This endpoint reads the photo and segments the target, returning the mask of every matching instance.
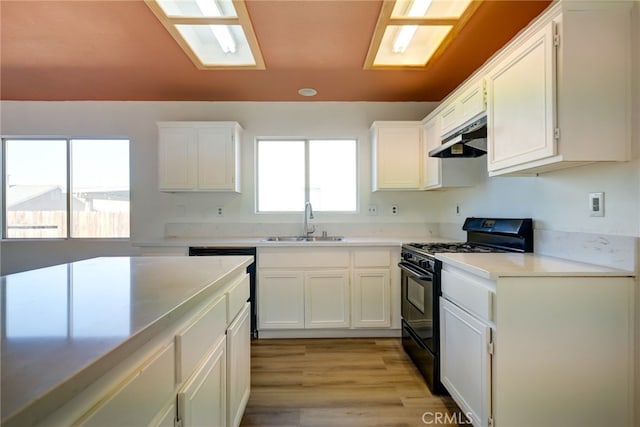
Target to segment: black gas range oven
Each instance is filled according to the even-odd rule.
[[[439,300],[441,293],[440,276],[441,262],[435,258],[435,253],[452,252],[533,252],[533,232],[532,219],[480,218],[466,218],[462,228],[467,232],[467,242],[421,243],[410,243],[402,245],[400,268],[401,274],[402,343],[405,350],[424,377],[433,394],[446,394],[446,390],[440,381]]]

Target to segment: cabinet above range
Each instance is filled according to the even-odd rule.
[[[242,127],[236,122],[158,122],[158,168],[159,190],[169,192],[240,192],[240,138]]]
[[[441,144],[441,116],[425,121],[375,121],[371,127],[372,151],[372,191],[412,191],[431,190],[452,187],[472,186],[483,180],[487,173],[485,158],[471,159],[437,159],[428,156],[428,151]],[[470,112],[467,104],[466,115]]]

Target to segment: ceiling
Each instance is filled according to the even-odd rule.
[[[485,0],[444,51],[423,70],[364,70],[363,66],[382,4],[382,0],[245,0],[266,66],[266,70],[198,70],[142,0],[0,0],[0,99],[13,100],[280,101],[439,101],[549,5],[550,0]],[[304,98],[296,92],[303,87],[314,87],[319,93],[313,98]]]

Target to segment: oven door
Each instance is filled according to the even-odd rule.
[[[401,262],[398,265],[401,270],[401,311],[403,320],[413,333],[414,337],[418,338],[423,346],[427,348],[434,354],[438,354],[437,331],[437,324],[438,320],[436,316],[435,307],[437,300],[434,277],[433,273],[426,271],[406,262]]]

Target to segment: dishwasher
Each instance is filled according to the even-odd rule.
[[[189,247],[189,256],[239,256],[239,255],[254,256],[254,262],[247,267],[247,272],[250,277],[250,294],[249,301],[251,305],[251,338],[254,339],[258,338],[257,323],[256,285],[256,247],[230,247],[208,246],[200,246],[198,247]]]

